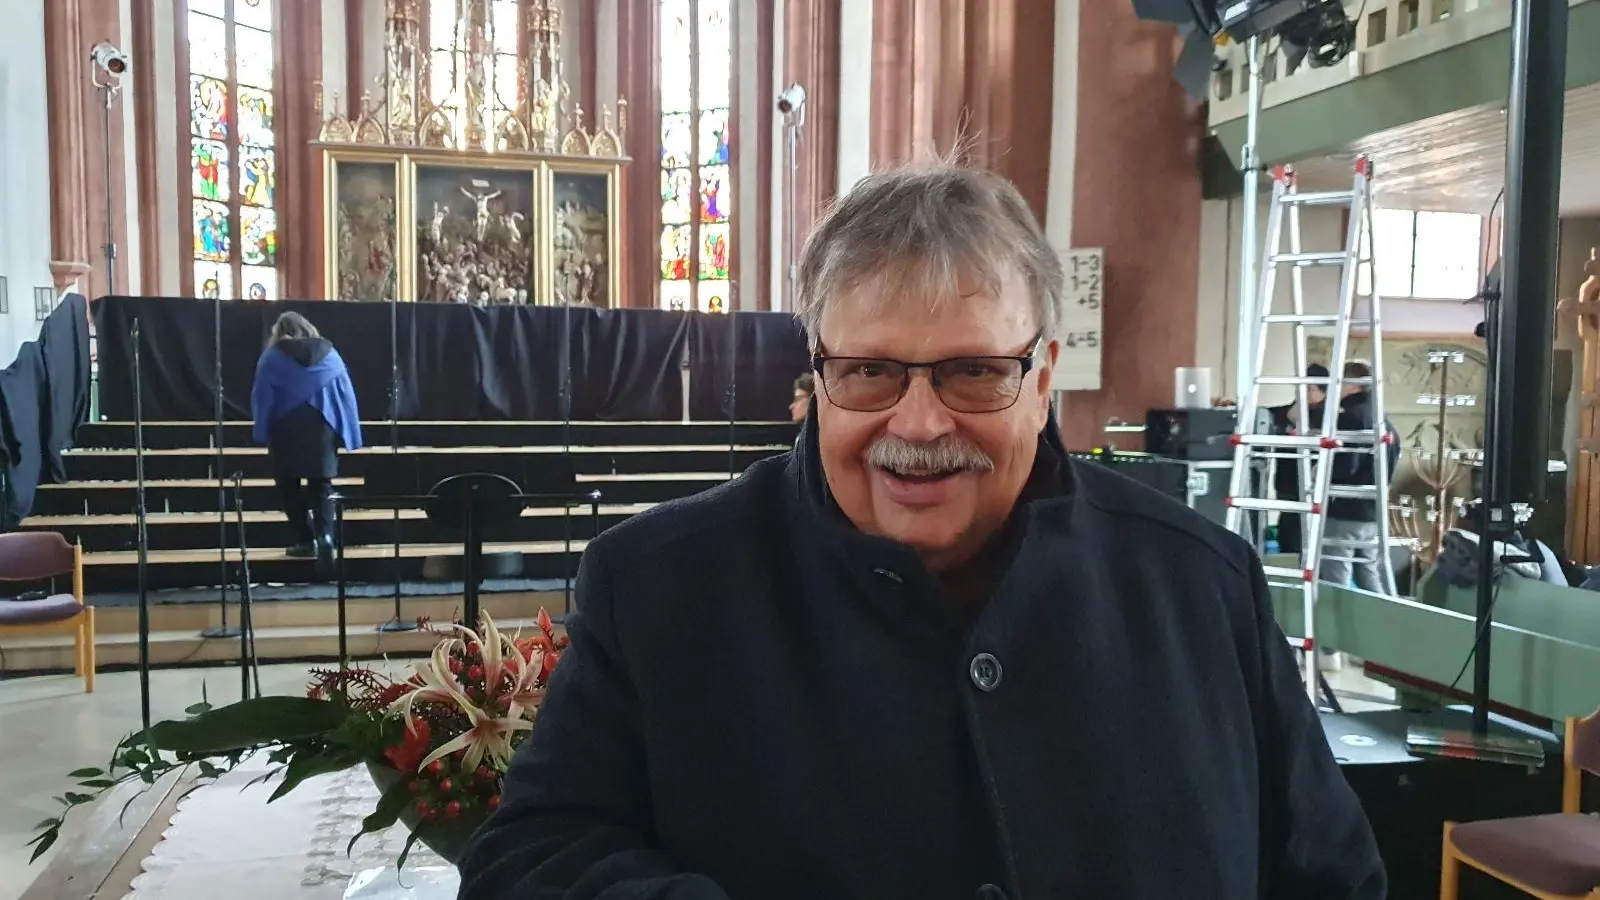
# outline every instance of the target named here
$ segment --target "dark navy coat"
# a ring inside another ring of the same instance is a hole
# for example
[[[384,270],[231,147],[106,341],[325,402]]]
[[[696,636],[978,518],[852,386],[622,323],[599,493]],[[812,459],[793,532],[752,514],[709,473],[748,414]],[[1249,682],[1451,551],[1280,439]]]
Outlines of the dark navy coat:
[[[934,599],[940,590],[910,548],[857,533],[830,503],[810,427],[793,453],[755,465],[733,483],[634,517],[592,542],[583,556],[570,648],[556,672],[533,736],[518,752],[501,804],[460,865],[465,900],[592,898],[647,900],[914,900],[1026,898],[1030,900],[1369,900],[1385,896],[1385,878],[1368,822],[1333,759],[1284,637],[1273,620],[1258,561],[1243,541],[1155,492],[1101,467],[1071,465],[1048,438],[1040,452],[1060,461],[1058,489],[1018,510],[1018,546],[992,600],[965,623]]]

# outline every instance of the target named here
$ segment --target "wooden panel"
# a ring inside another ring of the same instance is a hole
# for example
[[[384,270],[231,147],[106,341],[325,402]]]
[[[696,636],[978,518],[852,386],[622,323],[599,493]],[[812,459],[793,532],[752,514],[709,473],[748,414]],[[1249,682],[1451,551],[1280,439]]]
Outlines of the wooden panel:
[[[1596,272],[1580,289],[1578,311],[1582,350],[1578,379],[1580,394],[1578,413],[1576,451],[1571,475],[1572,485],[1568,532],[1568,553],[1577,563],[1591,565],[1600,563],[1600,272]]]

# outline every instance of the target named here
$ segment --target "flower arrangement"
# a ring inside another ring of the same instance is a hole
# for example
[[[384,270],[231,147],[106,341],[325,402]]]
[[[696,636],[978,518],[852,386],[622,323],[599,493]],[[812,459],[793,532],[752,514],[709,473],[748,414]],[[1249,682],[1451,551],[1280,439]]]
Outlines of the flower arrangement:
[[[149,785],[173,771],[192,769],[199,785],[214,781],[256,752],[266,752],[273,769],[259,780],[282,776],[268,803],[290,793],[309,778],[365,764],[382,795],[351,841],[401,822],[412,830],[398,861],[400,865],[418,840],[452,862],[459,858],[468,838],[498,805],[503,779],[514,751],[530,732],[546,684],[567,643],[541,608],[537,632],[528,638],[504,634],[485,613],[475,630],[456,624],[440,630],[418,623],[441,637],[430,656],[414,665],[409,677],[397,681],[366,667],[315,669],[306,696],[261,696],[214,708],[203,702],[188,709],[186,719],[159,722],[120,741],[106,769],[86,768],[69,773],[79,787],[57,798],[64,810],[36,827],[33,860],[55,843],[68,813],[120,784],[136,781]]]

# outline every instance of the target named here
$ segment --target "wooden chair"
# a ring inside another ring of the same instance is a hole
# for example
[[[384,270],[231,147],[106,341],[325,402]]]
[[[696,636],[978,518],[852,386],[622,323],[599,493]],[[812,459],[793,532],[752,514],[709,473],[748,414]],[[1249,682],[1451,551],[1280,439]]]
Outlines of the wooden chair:
[[[1444,823],[1440,898],[1444,900],[1457,900],[1462,862],[1540,900],[1600,900],[1600,818],[1579,812],[1583,772],[1600,775],[1600,710],[1585,718],[1567,717],[1565,734],[1563,800],[1561,813],[1456,824]]]
[[[69,633],[73,634],[75,653],[75,674],[83,678],[86,692],[94,691],[96,660],[95,635],[95,609],[84,602],[82,548],[67,542],[60,534],[52,532],[15,532],[0,535],[0,581],[21,582],[39,582],[70,574],[72,581],[71,594],[53,594],[41,599],[0,601],[0,637]]]

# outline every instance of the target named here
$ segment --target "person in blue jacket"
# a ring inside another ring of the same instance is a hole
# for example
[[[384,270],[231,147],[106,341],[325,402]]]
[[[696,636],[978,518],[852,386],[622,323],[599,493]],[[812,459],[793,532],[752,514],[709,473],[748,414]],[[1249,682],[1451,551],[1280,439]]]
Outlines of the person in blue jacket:
[[[252,393],[253,439],[267,446],[286,515],[298,541],[286,550],[290,557],[311,558],[332,552],[332,513],[331,484],[338,471],[337,449],[355,450],[363,446],[357,400],[346,366],[336,349],[303,315],[286,311],[275,322],[267,345],[258,362]]]

